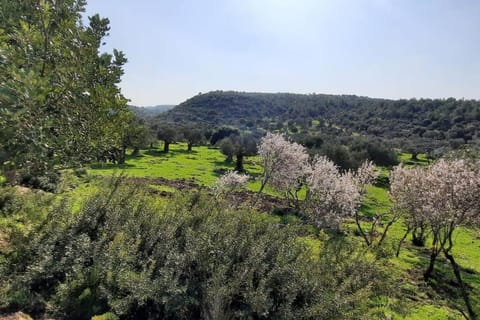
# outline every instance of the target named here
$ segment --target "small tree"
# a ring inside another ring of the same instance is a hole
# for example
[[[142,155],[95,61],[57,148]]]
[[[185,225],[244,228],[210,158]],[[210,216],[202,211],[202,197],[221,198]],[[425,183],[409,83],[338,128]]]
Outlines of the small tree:
[[[308,165],[309,156],[303,146],[285,139],[283,135],[279,134],[268,133],[262,138],[257,150],[262,160],[263,170],[261,178],[261,185],[258,193],[260,194],[268,183],[276,190],[285,193],[288,198],[298,200],[298,193],[303,183]]]
[[[242,133],[243,134],[229,136],[229,137],[222,140],[221,146],[221,152],[227,156],[227,161],[233,158],[233,154],[236,158],[235,167],[235,171],[240,172],[244,172],[244,167],[243,165],[244,157],[248,156],[252,156],[257,154],[257,142],[255,138],[252,134]]]
[[[452,266],[456,278],[470,318],[476,319],[468,294],[461,276],[460,269],[452,254],[453,242],[453,232],[461,225],[480,224],[480,165],[479,161],[473,162],[460,159],[445,160],[441,159],[425,170],[416,171],[417,176],[425,182],[420,192],[413,192],[408,188],[417,188],[406,182],[403,186],[394,184],[394,188],[399,188],[397,194],[403,193],[409,197],[405,200],[401,197],[393,197],[397,205],[411,214],[418,215],[428,224],[432,237],[432,244],[430,254],[430,263],[424,274],[425,281],[431,277],[438,254],[443,253]]]
[[[407,169],[401,165],[394,168],[390,175],[390,195],[394,205],[392,211],[396,214],[404,217],[404,222],[406,227],[406,231],[399,244],[397,252],[398,257],[402,243],[411,232],[412,236],[412,241],[415,246],[424,246],[428,233],[428,224],[423,209],[423,201],[421,195],[428,191],[429,187],[429,183],[425,179],[425,168],[418,167]]]
[[[204,130],[191,126],[187,126],[183,128],[182,129],[182,135],[184,139],[187,143],[187,151],[192,151],[192,147],[201,143],[205,140]]]
[[[230,203],[232,203],[233,207],[237,207],[240,201],[235,194],[246,189],[248,180],[249,179],[248,175],[240,174],[234,171],[227,171],[226,173],[217,179],[216,184],[214,190],[216,198],[223,196],[225,197],[229,197]]]
[[[146,147],[150,144],[154,137],[150,129],[144,125],[142,120],[133,116],[125,130],[122,141],[120,158],[119,163],[125,163],[126,148],[133,148],[132,156],[138,156],[140,148]]]
[[[304,203],[304,211],[312,222],[319,227],[330,228],[338,230],[343,218],[354,215],[361,202],[361,194],[358,188],[354,177],[351,172],[341,173],[336,165],[325,157],[318,156],[314,160],[306,179],[307,193]]]
[[[222,139],[219,143],[219,146],[221,153],[225,155],[227,157],[225,161],[229,163],[233,162],[234,150],[235,152],[234,147],[231,139],[227,138],[224,138],[226,139]]]
[[[231,137],[235,148],[236,164],[235,170],[238,172],[245,172],[243,164],[244,162],[244,157],[257,155],[257,139],[251,134],[243,134]]]
[[[158,139],[163,141],[164,143],[164,151],[165,153],[169,152],[169,145],[174,142],[177,137],[177,133],[176,129],[171,126],[166,125],[158,127],[157,136]]]

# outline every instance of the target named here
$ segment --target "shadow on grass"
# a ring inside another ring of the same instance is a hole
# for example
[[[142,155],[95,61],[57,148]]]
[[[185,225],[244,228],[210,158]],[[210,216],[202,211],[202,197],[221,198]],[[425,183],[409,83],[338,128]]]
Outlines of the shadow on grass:
[[[199,153],[195,150],[189,151],[185,149],[177,150],[171,150],[168,152],[164,152],[162,148],[162,150],[158,149],[152,149],[148,150],[142,151],[143,154],[156,157],[171,157],[177,154],[181,154],[194,155]]]
[[[390,185],[389,177],[387,176],[382,176],[377,178],[373,185],[380,188],[387,190],[389,189]]]
[[[427,159],[420,159],[422,158],[415,159],[411,159],[411,158],[404,161],[402,162],[406,165],[427,165],[431,163],[431,161]]]
[[[416,276],[420,286],[422,282],[428,286],[423,289],[429,298],[433,300],[443,299],[450,307],[454,309],[466,311],[465,304],[461,295],[459,284],[456,279],[451,264],[446,260],[444,256],[440,254],[437,258],[432,275],[428,281],[423,281],[423,274],[428,267],[430,259],[430,251],[427,247],[423,248],[415,247],[411,243],[404,250],[408,250],[416,255],[420,260],[412,264],[413,270],[409,273]],[[480,283],[480,273],[472,269],[459,266],[461,271],[462,278],[476,312],[480,312],[478,304],[480,299],[479,295]]]
[[[233,170],[235,167],[235,163],[233,162],[222,161],[216,160],[217,161],[213,161],[214,165],[220,167],[228,168],[228,170]]]

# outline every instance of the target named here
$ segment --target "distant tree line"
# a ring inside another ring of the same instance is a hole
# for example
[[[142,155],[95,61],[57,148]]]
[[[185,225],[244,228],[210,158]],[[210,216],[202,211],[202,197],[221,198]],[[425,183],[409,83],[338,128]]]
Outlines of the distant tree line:
[[[306,95],[281,93],[275,94],[216,91],[195,96],[160,116],[160,118],[173,123],[192,122],[217,126],[230,125],[242,130],[263,130],[273,132],[282,132],[294,135],[318,137],[323,137],[325,141],[331,141],[332,137],[340,139],[350,139],[359,135],[391,147],[428,153],[434,156],[438,156],[452,149],[456,149],[465,144],[480,144],[480,102],[475,100],[439,99],[421,99],[397,100],[377,99],[347,95],[332,95],[312,94]]]

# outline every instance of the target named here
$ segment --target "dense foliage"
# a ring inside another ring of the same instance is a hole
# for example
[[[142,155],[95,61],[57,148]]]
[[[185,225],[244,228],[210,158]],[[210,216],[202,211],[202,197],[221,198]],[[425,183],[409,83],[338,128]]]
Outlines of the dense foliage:
[[[434,155],[442,154],[449,149],[454,149],[466,143],[479,144],[480,112],[480,102],[471,100],[441,99],[422,99],[396,100],[378,99],[348,95],[332,95],[312,94],[308,95],[280,93],[276,94],[215,91],[193,97],[158,118],[174,123],[193,122],[217,126],[231,125],[244,130],[260,129],[270,131],[280,130],[289,134],[297,141],[313,149],[322,149],[321,153],[328,156],[345,169],[358,167],[366,158],[380,165],[393,165],[397,161],[391,147],[400,148],[415,155],[420,152],[428,152]]]
[[[87,319],[96,314],[111,312],[122,318],[166,319],[273,318],[294,319],[353,318],[367,313],[371,302],[370,297],[389,293],[384,272],[376,260],[345,239],[325,241],[318,256],[298,238],[300,234],[296,227],[271,222],[267,217],[244,209],[239,210],[223,204],[221,197],[212,202],[210,196],[196,192],[173,199],[164,207],[157,205],[142,193],[138,186],[126,187],[118,180],[114,180],[110,188],[93,196],[75,213],[65,201],[55,207],[44,220],[37,221],[33,230],[12,240],[11,254],[3,265],[1,301],[4,310],[22,308],[34,315],[47,314],[68,319]]]
[[[129,117],[126,102],[117,86],[123,73],[122,65],[127,61],[121,52],[114,50],[112,54],[98,52],[109,29],[107,20],[96,15],[91,17],[88,27],[82,24],[81,14],[84,10],[85,0],[55,1],[51,0],[35,1],[24,0],[18,1],[1,0],[0,5],[0,128],[0,166],[13,182],[17,179],[15,170],[30,174],[39,174],[51,170],[53,166],[89,161],[120,143],[124,120]]]

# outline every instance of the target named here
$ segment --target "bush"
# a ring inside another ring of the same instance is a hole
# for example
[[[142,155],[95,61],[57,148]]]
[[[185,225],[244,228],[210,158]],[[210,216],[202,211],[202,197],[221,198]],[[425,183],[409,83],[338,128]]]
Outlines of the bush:
[[[48,192],[52,192],[52,193],[56,192],[60,183],[61,176],[59,172],[55,171],[51,171],[41,175],[37,175],[29,173],[22,175],[21,181],[21,185],[27,186],[35,189],[39,189]]]
[[[0,303],[7,308],[19,307],[35,316],[44,314],[65,319],[89,319],[95,315],[111,312],[122,318],[163,318],[167,319],[218,318],[338,318],[361,314],[369,303],[368,297],[376,292],[379,271],[374,261],[363,257],[363,252],[352,254],[352,243],[345,246],[336,245],[331,251],[327,244],[321,249],[322,255],[314,258],[309,246],[298,240],[296,227],[273,222],[265,216],[250,211],[233,209],[200,192],[178,195],[165,207],[159,207],[147,197],[140,186],[123,186],[121,179],[113,180],[109,190],[100,192],[87,201],[78,213],[73,213],[68,201],[64,201],[54,209],[41,225],[34,228],[23,244],[14,247],[18,257],[10,260],[10,266],[2,276],[2,281],[9,281],[7,300]]]

